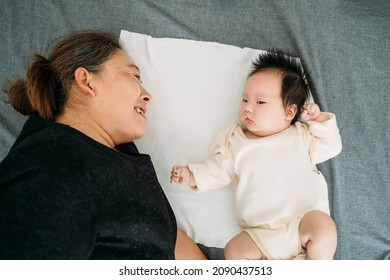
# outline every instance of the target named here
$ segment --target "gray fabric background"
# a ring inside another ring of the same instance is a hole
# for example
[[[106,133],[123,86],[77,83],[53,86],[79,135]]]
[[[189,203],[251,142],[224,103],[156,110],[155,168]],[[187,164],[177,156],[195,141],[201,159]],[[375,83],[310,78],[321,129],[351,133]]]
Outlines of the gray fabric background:
[[[390,1],[336,0],[293,1],[207,0],[154,0],[135,1],[127,0],[97,0],[60,1],[0,0],[0,83],[2,87],[6,79],[23,75],[32,52],[44,52],[51,43],[60,36],[77,29],[98,28],[113,31],[119,35],[121,29],[147,34],[157,37],[170,37],[219,42],[238,46],[265,49],[276,47],[295,51],[307,65],[315,86],[315,97],[322,109],[336,114],[343,142],[343,151],[339,156],[319,166],[326,178],[329,186],[332,214],[337,224],[339,237],[336,259],[390,259],[390,171],[389,161],[390,93],[389,78],[390,63],[389,54]],[[4,157],[18,134],[25,120],[0,98],[0,160]]]

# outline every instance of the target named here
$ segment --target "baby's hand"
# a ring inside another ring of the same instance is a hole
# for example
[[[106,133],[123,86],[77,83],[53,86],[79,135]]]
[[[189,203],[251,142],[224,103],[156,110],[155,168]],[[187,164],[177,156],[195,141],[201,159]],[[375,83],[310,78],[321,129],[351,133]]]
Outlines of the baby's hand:
[[[171,183],[177,184],[181,184],[193,186],[195,185],[192,172],[190,170],[187,166],[175,166],[172,168],[171,175]]]
[[[301,114],[300,116],[303,121],[314,121],[321,115],[321,111],[318,105],[314,103],[310,103],[302,106]]]

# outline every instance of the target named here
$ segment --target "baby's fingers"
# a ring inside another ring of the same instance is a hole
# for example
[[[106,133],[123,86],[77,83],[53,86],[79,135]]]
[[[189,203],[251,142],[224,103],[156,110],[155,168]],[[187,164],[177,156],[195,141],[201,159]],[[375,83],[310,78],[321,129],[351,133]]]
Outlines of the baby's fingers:
[[[179,181],[180,177],[178,176],[171,175],[170,180],[171,183],[177,183],[175,184],[179,183]]]
[[[180,171],[181,169],[177,166],[173,166],[171,173],[172,176],[180,176]]]
[[[302,118],[300,119],[306,120],[308,118],[308,114],[309,114],[308,110],[304,109],[303,109],[300,116]]]
[[[171,178],[171,183],[179,183],[180,175],[180,168],[177,167],[179,166],[173,166],[172,170],[171,171],[171,175],[170,180]]]

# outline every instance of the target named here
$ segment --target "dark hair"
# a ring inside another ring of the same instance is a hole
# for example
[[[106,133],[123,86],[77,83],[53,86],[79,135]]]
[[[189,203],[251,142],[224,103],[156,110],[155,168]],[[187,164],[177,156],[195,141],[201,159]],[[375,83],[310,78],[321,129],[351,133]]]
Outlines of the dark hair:
[[[47,57],[37,54],[33,55],[31,64],[27,71],[26,79],[18,79],[5,85],[4,90],[8,96],[8,101],[16,110],[25,115],[29,115],[35,113],[45,120],[53,120],[57,114],[61,113],[68,100],[70,88],[74,81],[74,73],[77,68],[82,67],[93,73],[99,73],[102,69],[101,65],[109,59],[118,49],[122,49],[117,36],[108,32],[96,30],[85,30],[72,33],[62,38],[56,43]]]
[[[283,51],[279,49],[273,49],[261,54],[252,62],[252,69],[249,75],[249,77],[257,73],[268,70],[274,70],[282,72],[282,92],[283,104],[285,108],[294,104],[297,106],[297,112],[291,123],[295,123],[299,118],[301,109],[305,102],[310,95],[310,88],[306,74],[307,72],[303,65],[294,54]]]

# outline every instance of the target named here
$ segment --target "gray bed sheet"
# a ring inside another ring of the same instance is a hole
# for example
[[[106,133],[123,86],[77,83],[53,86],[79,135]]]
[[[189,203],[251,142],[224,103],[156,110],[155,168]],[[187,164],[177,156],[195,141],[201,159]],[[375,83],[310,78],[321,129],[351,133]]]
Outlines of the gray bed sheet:
[[[6,79],[23,75],[32,52],[44,52],[47,46],[60,36],[77,29],[96,28],[113,31],[119,35],[121,29],[151,35],[155,37],[171,37],[216,42],[259,49],[280,48],[295,51],[307,65],[315,86],[314,94],[316,100],[324,111],[330,111],[336,114],[343,142],[343,151],[339,156],[319,166],[328,182],[331,202],[331,211],[337,225],[339,241],[335,259],[390,259],[390,168],[389,163],[390,93],[389,78],[390,62],[389,58],[390,2],[386,0],[380,1],[323,0],[301,1],[200,0],[196,1],[176,0],[148,0],[140,1],[118,0],[39,1],[21,0],[0,0],[0,85],[3,86]],[[0,160],[4,158],[26,119],[11,109],[0,97]],[[222,258],[222,248],[209,248],[201,246],[211,258]]]

